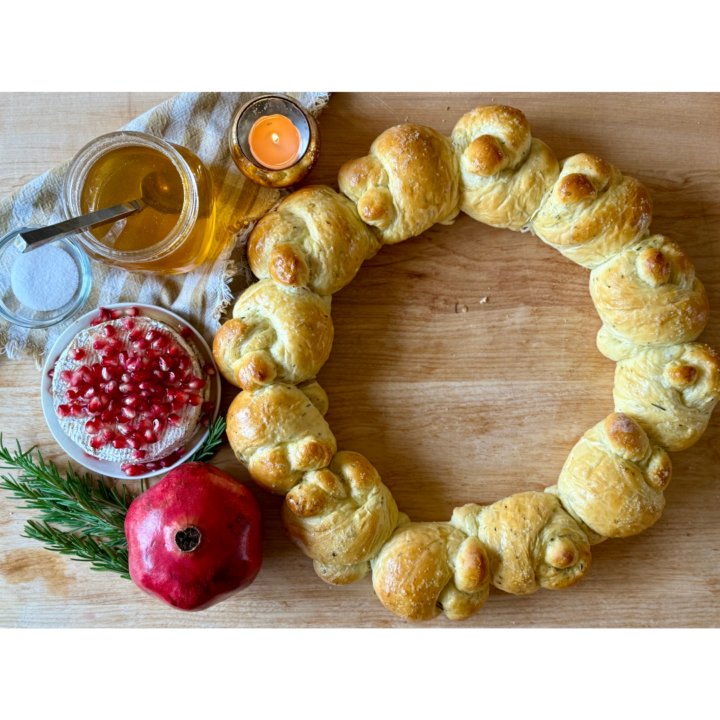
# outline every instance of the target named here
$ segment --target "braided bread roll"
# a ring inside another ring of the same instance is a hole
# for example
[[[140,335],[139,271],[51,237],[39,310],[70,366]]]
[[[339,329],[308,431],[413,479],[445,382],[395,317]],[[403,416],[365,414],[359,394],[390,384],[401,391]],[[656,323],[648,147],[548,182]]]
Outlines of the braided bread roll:
[[[604,325],[597,338],[598,347],[603,354],[615,360],[624,358],[637,351],[639,346],[664,346],[695,340],[704,329],[709,317],[709,304],[703,285],[695,276],[695,270],[691,260],[678,244],[661,235],[654,235],[640,242],[593,270],[590,279],[590,294]]]
[[[529,226],[533,233],[575,262],[589,268],[596,267],[646,234],[652,217],[652,204],[646,188],[635,179],[623,176],[618,169],[603,160],[588,154],[578,154],[563,161],[558,180],[532,220]]]
[[[316,573],[329,584],[349,584],[363,577],[370,568],[369,560],[375,556],[397,525],[398,509],[389,489],[383,484],[378,473],[365,457],[355,452],[343,451],[337,453],[327,469],[306,474],[302,481],[287,494],[282,513],[285,528],[291,540],[309,557],[313,559]]]
[[[545,490],[558,497],[567,511],[587,529],[588,539],[594,544],[608,537],[625,537],[638,534],[652,525],[661,517],[665,502],[663,492],[671,480],[671,462],[665,451],[650,441],[645,432],[635,420],[623,413],[613,413],[586,433],[574,447],[563,466],[557,485]]]
[[[557,179],[560,171],[559,163],[551,149],[542,141],[532,138],[529,123],[521,111],[507,106],[486,106],[476,108],[462,117],[453,129],[452,140],[459,158],[460,172],[460,209],[476,220],[489,225],[519,231],[523,229],[540,206],[545,196]]]
[[[373,142],[368,156],[347,162],[341,167],[338,178],[341,191],[357,204],[359,214],[363,221],[374,227],[383,244],[393,244],[418,235],[436,223],[451,224],[459,211],[459,174],[458,161],[451,142],[431,128],[412,124],[402,124],[386,130]]]
[[[578,583],[587,573],[591,563],[590,545],[587,536],[574,519],[564,510],[556,497],[540,492],[525,492],[508,497],[489,506],[470,504],[454,509],[451,524],[471,537],[477,537],[487,550],[490,561],[492,584],[503,591],[518,595],[534,593],[541,587],[549,589],[563,589]]]
[[[378,251],[380,244],[372,230],[361,220],[354,204],[327,186],[308,186],[291,194],[282,201],[275,211],[267,214],[259,221],[250,236],[247,249],[248,261],[255,276],[261,279],[270,278],[283,285],[308,288],[321,295],[329,295],[338,291],[354,278],[363,261],[371,257]]]
[[[483,608],[489,594],[490,571],[487,553],[481,542],[476,537],[469,537],[449,523],[441,522],[411,523],[405,514],[401,514],[399,527],[372,561],[373,585],[376,595],[387,609],[406,620],[419,621],[431,619],[443,613],[451,620],[464,620]]]
[[[298,387],[277,383],[249,391],[240,392],[230,405],[227,415],[227,433],[230,444],[238,460],[246,466],[254,480],[265,489],[278,494],[285,494],[295,486],[306,472],[328,467],[337,448],[336,441],[324,417],[328,407],[326,394],[315,381]]]
[[[213,355],[221,373],[229,382],[246,390],[257,389],[276,380],[296,384],[313,378],[329,357],[333,338],[333,326],[327,301],[306,288],[285,287],[268,278],[250,286],[238,299],[233,309],[233,319],[225,322],[214,338]]]
[[[628,414],[636,420],[653,442],[670,451],[685,450],[697,442],[705,431],[712,412],[720,397],[720,354],[708,345],[699,343],[688,343],[665,348],[646,350],[616,364],[614,391],[615,411]]]

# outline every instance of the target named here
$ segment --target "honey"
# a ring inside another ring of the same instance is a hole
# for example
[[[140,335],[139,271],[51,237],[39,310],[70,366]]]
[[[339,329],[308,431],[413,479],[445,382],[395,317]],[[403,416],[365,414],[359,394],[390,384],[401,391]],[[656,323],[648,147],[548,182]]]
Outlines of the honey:
[[[190,150],[138,133],[123,132],[97,139],[97,149],[91,144],[79,154],[69,172],[70,180],[66,180],[66,202],[71,213],[76,209],[83,214],[133,200],[143,200],[143,208],[133,215],[83,233],[84,244],[90,253],[101,261],[131,270],[164,274],[188,272],[209,258],[214,249],[215,204],[211,178],[203,163]]]

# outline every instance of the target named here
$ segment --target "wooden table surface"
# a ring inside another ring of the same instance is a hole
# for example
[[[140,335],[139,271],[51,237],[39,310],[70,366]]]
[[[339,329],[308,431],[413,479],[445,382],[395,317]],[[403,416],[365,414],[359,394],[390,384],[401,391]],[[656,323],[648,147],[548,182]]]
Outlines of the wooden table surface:
[[[490,503],[507,495],[553,484],[570,449],[582,433],[611,412],[614,364],[597,351],[594,338],[600,324],[588,292],[588,273],[534,237],[482,226],[462,214],[452,227],[436,226],[416,239],[383,249],[333,301],[335,340],[332,356],[318,377],[331,398],[328,419],[341,448],[362,452],[374,463],[402,509],[416,520],[447,520],[455,506],[469,502]],[[714,95],[427,94],[336,94],[321,117],[322,157],[308,181],[334,185],[341,162],[365,154],[373,139],[387,127],[407,120],[431,126],[448,135],[459,116],[476,105],[500,101],[523,109],[536,135],[549,143],[560,158],[583,151],[599,155],[649,186],[655,208],[652,229],[680,241],[690,252],[714,310],[702,339],[720,347],[720,96]],[[53,554],[19,535],[28,515],[0,497],[0,626],[140,626],[144,627],[239,626],[405,626],[378,603],[368,579],[346,588],[328,587],[315,576],[311,563],[284,537],[279,520],[280,499],[258,491],[226,446],[215,458],[216,465],[252,487],[264,511],[265,557],[262,571],[250,590],[203,613],[181,614],[140,593],[132,583]],[[699,444],[673,457],[674,473],[663,518],[643,535],[596,546],[591,574],[574,589],[516,597],[493,590],[484,609],[465,623],[452,623],[442,616],[426,626],[720,626],[720,413],[716,413]],[[170,94],[0,95],[0,193],[9,193],[40,172],[69,157],[94,136],[115,129]],[[37,442],[50,459],[66,462],[41,417],[38,372],[31,361],[0,361],[0,428],[7,443],[17,437],[26,448]],[[225,408],[237,391],[226,386]]]

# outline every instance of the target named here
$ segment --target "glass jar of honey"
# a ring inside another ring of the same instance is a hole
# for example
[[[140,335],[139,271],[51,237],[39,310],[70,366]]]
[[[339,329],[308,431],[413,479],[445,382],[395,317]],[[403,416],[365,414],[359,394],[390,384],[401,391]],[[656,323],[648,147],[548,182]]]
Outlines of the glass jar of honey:
[[[100,261],[136,272],[159,274],[176,274],[189,272],[210,257],[214,249],[215,202],[210,174],[198,157],[185,148],[140,132],[120,131],[99,137],[84,147],[73,160],[65,178],[63,196],[66,213],[72,217],[133,200],[142,200],[142,210],[118,221],[76,234],[90,256]]]

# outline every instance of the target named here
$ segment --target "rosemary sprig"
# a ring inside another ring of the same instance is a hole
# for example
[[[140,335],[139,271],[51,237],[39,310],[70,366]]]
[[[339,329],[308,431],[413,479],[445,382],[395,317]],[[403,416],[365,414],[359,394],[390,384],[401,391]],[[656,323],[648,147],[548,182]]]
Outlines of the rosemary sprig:
[[[45,461],[41,452],[34,447],[24,453],[18,442],[16,451],[12,452],[5,447],[0,432],[0,470],[13,470],[18,472],[18,476],[0,475],[0,487],[8,491],[12,499],[23,501],[19,508],[36,510],[38,522],[31,520],[24,526],[25,536],[43,542],[48,549],[71,556],[74,560],[90,562],[95,570],[105,570],[118,573],[123,577],[129,578],[126,537],[124,531],[125,518],[129,507],[135,496],[124,484],[120,490],[102,475],[95,479],[90,473],[79,474],[69,463],[64,477],[52,461]],[[210,426],[208,436],[190,460],[207,462],[224,442],[222,438],[226,424],[223,416]],[[32,456],[37,451],[37,460]]]
[[[220,415],[215,422],[210,425],[208,436],[198,450],[191,456],[190,461],[197,462],[207,462],[227,440],[222,439],[226,429],[226,421],[224,416]]]

